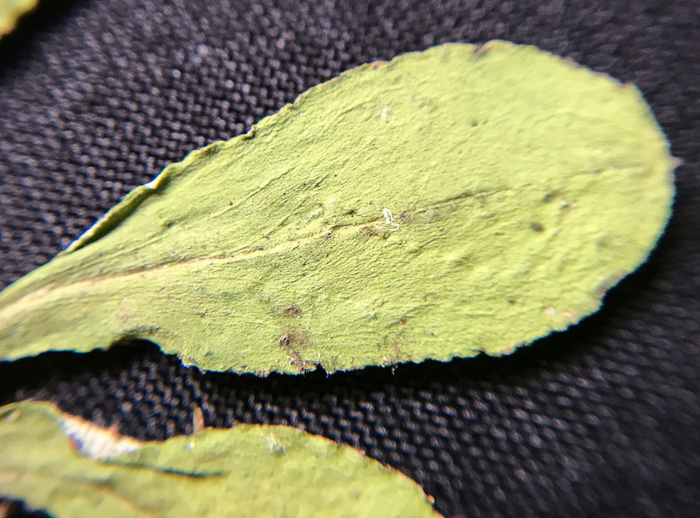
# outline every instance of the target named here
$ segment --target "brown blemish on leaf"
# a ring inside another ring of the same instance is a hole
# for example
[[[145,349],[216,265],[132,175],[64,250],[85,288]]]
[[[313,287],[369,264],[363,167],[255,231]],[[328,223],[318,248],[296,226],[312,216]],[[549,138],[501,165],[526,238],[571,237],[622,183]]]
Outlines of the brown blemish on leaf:
[[[301,373],[307,370],[307,361],[303,359],[297,348],[308,345],[308,332],[303,329],[291,329],[282,336],[279,341],[280,345],[286,352],[290,360],[290,364],[298,368]]]
[[[383,239],[387,239],[388,237],[388,233],[384,232],[377,228],[372,226],[363,226],[365,227],[361,227],[361,232],[362,231],[368,235],[374,237],[379,237]]]
[[[387,61],[379,60],[378,60],[371,63],[371,67],[374,69],[378,69],[383,67],[387,65]]]
[[[552,201],[557,195],[557,193],[555,192],[548,192],[548,193],[544,195],[542,199],[542,203],[548,203]]]
[[[291,329],[283,335],[280,339],[280,344],[287,347],[294,346],[304,346],[308,345],[308,332],[303,329]]]
[[[390,324],[389,323],[389,327],[394,327],[399,326],[406,325],[408,321],[408,317],[405,315]],[[402,334],[403,332],[402,330],[400,334],[394,339],[398,340],[398,339],[402,338]]]
[[[282,315],[286,317],[293,318],[299,318],[302,314],[302,310],[296,306],[292,305],[292,306],[286,308],[282,310]]]
[[[530,225],[531,230],[532,230],[538,233],[542,233],[545,230],[542,224],[538,222],[532,222]]]
[[[411,360],[411,356],[404,352],[401,347],[401,344],[412,340],[406,335],[406,331],[402,330],[396,334],[393,338],[389,338],[385,339],[384,344],[379,348],[384,348],[386,355],[383,360],[383,364],[395,364]],[[394,325],[401,324],[400,320]]]
[[[397,335],[397,341],[392,342],[390,345],[396,355],[392,357],[392,363],[398,363],[401,361],[408,359],[407,355],[405,354],[399,346],[398,341],[401,337]]]

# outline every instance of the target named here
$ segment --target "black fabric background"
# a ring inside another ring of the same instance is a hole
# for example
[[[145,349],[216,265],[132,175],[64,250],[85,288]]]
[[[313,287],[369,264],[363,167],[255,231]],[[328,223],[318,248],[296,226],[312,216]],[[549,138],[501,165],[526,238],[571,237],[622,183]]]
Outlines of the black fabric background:
[[[161,439],[191,431],[194,404],[203,407],[206,424],[224,428],[241,422],[289,424],[358,448],[416,480],[436,501],[436,509],[451,517],[530,516],[700,516],[700,384],[697,373],[700,362],[700,210],[700,3],[694,0],[617,2],[580,0],[504,1],[499,0],[359,2],[238,1],[47,0],[0,44],[0,283],[2,287],[49,260],[132,188],[151,179],[169,163],[214,140],[231,138],[312,86],[352,66],[449,41],[485,42],[496,37],[534,45],[640,86],[683,164],[677,171],[677,199],[670,226],[649,261],[610,293],[602,310],[566,333],[555,335],[504,359],[482,358],[326,375],[253,377],[219,373],[202,374],[144,342],[86,354],[52,353],[0,366],[0,404],[32,396],[55,401],[65,410],[139,438]],[[11,516],[27,514],[15,504]]]

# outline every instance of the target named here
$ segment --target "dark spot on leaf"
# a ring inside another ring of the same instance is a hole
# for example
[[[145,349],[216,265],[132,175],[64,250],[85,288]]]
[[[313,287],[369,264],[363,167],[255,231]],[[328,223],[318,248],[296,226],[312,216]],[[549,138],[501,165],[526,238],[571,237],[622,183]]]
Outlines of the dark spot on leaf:
[[[516,302],[517,301],[513,299],[509,299],[508,302],[510,305],[514,305]]]
[[[308,345],[308,334],[306,330],[302,329],[291,329],[282,336],[279,341],[281,346],[288,347],[304,346]]]
[[[300,329],[291,329],[282,336],[279,341],[280,345],[286,352],[289,358],[290,364],[298,368],[300,372],[305,372],[307,369],[307,360],[306,362],[296,348],[308,345],[308,335],[306,330]]]
[[[530,224],[531,231],[532,230],[536,232],[541,233],[545,230],[542,224],[537,222],[534,222]]]
[[[391,363],[398,363],[405,360],[410,358],[399,346],[399,344],[403,338],[401,335],[398,335],[390,345],[391,351],[392,349],[392,354]]]
[[[371,226],[365,226],[361,228],[361,230],[370,236],[377,237],[381,237],[385,239],[388,237],[385,232],[383,232],[375,227]]]
[[[548,203],[552,201],[555,198],[556,194],[555,192],[550,192],[546,194],[545,194],[542,199],[542,203]]]
[[[286,308],[282,311],[282,315],[286,317],[295,318],[299,318],[302,314],[302,310],[299,308],[295,306],[291,306]]]

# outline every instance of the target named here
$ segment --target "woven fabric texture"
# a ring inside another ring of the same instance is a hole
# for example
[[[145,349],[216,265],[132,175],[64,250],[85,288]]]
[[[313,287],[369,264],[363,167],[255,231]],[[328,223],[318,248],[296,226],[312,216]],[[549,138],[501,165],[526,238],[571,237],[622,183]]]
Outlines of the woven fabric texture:
[[[698,0],[626,1],[555,0],[525,1],[477,0],[315,1],[43,0],[37,11],[24,19],[14,33],[0,41],[0,286],[6,285],[50,259],[134,187],[153,178],[166,165],[211,142],[236,136],[310,87],[359,64],[450,41],[483,42],[496,38],[534,45],[639,86],[671,142],[673,153],[684,161],[676,171],[677,198],[669,228],[648,262],[609,293],[602,310],[568,332],[549,337],[504,359],[481,358],[325,375],[252,377],[187,369],[149,343],[133,343],[87,354],[52,353],[0,365],[0,404],[31,397],[53,400],[63,409],[138,438],[161,439],[191,431],[194,405],[202,407],[207,426],[229,427],[238,423],[286,423],[349,445],[408,474],[435,498],[437,510],[449,517],[700,516],[700,338],[700,11]],[[11,503],[8,516],[29,516],[31,511]]]

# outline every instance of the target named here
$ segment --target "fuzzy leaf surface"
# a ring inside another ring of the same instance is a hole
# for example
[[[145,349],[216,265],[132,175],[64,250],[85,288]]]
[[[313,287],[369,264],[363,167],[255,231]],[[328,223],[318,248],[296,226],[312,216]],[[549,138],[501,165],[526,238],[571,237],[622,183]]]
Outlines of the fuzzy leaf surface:
[[[606,291],[646,259],[666,225],[673,198],[673,162],[667,141],[638,90],[531,47],[496,41],[483,46],[448,44],[353,69],[310,90],[276,114],[262,120],[249,134],[195,151],[131,193],[63,253],[0,293],[0,358],[13,359],[50,350],[86,351],[107,346],[121,338],[146,338],[201,369],[266,374],[272,371],[298,373],[322,365],[328,372],[409,361],[510,353],[518,346],[567,327],[597,310]]]

